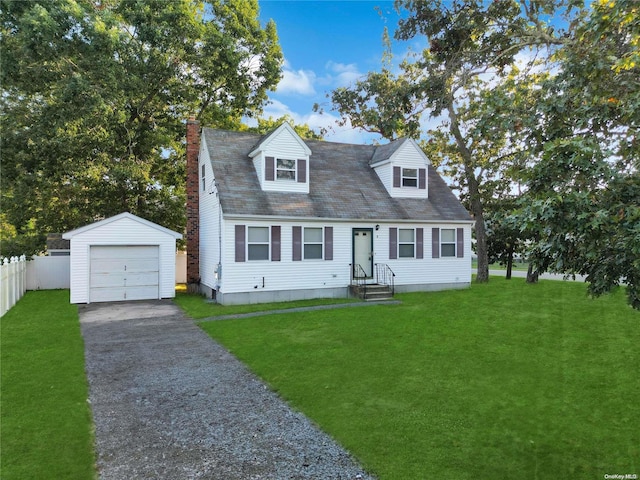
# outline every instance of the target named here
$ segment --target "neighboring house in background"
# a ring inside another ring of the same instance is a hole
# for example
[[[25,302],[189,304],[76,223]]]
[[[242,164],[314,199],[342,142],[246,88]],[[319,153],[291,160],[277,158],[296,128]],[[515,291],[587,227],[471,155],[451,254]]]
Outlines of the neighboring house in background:
[[[468,287],[471,281],[471,217],[432,166],[421,149],[412,139],[401,139],[382,146],[345,144],[304,140],[286,123],[266,135],[203,128],[201,134],[198,122],[191,118],[187,123],[187,282],[222,304],[253,303],[325,297],[347,297],[352,285],[394,283],[395,292],[433,290]]]
[[[70,256],[70,240],[64,239],[63,240],[62,233],[51,233],[47,235],[46,244],[46,250],[48,256]]]

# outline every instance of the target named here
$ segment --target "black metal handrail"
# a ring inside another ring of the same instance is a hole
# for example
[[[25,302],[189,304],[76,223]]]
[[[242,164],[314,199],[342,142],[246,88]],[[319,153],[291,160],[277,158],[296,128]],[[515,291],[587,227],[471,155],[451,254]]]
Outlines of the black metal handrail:
[[[376,273],[376,283],[389,286],[391,290],[391,294],[394,295],[395,291],[395,274],[390,267],[386,264],[381,264],[375,263]]]
[[[366,284],[367,275],[366,272],[360,264],[352,264],[351,267],[351,284],[357,285],[360,291],[361,295],[367,296],[366,295],[367,282]]]

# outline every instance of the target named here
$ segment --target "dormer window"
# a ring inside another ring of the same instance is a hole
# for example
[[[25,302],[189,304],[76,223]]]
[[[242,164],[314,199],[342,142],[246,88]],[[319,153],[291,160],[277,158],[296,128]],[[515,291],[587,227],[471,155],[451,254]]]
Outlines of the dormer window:
[[[402,168],[402,187],[418,187],[418,169],[414,168]]]
[[[249,154],[251,158],[263,191],[286,192],[308,194],[309,190],[311,159],[311,150],[288,123],[283,123],[282,125],[262,139]]]
[[[278,183],[279,182],[290,182],[305,183],[307,175],[307,161],[304,159],[292,159],[278,158],[267,156],[265,159],[265,180]]]
[[[276,180],[285,180],[296,181],[296,160],[284,159],[277,159],[276,170]]]
[[[394,166],[393,169],[393,188],[417,188],[421,190],[426,189],[426,168],[409,168]]]

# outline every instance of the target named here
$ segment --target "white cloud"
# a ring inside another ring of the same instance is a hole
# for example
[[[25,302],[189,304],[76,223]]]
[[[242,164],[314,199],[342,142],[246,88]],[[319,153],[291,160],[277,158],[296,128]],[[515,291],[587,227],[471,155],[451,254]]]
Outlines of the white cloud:
[[[272,100],[272,103],[265,108],[264,113],[265,118],[271,117],[278,118],[284,115],[288,115],[293,119],[296,124],[306,124],[315,131],[319,133],[326,130],[325,140],[335,142],[358,144],[370,144],[374,142],[386,143],[386,141],[382,141],[379,135],[369,133],[357,128],[353,128],[349,123],[343,127],[337,126],[338,116],[329,112],[319,113],[313,112],[302,114],[292,111],[289,106],[284,103],[277,100]]]
[[[288,61],[285,60],[283,67],[283,77],[279,83],[277,89],[277,94],[315,95],[315,91],[314,84],[316,80],[316,75],[313,71],[307,70],[293,70]]]
[[[332,61],[328,61],[325,67],[329,72],[328,76],[325,78],[326,83],[335,87],[342,87],[351,85],[363,75],[357,68],[356,64],[345,64]]]

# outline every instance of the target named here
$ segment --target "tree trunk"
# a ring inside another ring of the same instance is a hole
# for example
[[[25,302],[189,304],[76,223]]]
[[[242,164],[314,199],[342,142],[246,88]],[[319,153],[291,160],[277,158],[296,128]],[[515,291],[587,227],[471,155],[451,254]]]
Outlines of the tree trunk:
[[[526,282],[529,283],[537,283],[538,281],[539,276],[539,272],[536,268],[535,272],[533,269],[533,264],[529,263],[527,274]]]
[[[509,280],[512,278],[513,258],[513,251],[510,250],[508,251],[507,264],[506,279]]]
[[[477,269],[476,282],[481,283],[485,283],[489,281],[488,249],[482,203],[479,190],[479,184],[475,174],[475,167],[471,152],[467,146],[460,130],[457,114],[454,105],[454,99],[452,94],[448,101],[447,109],[450,117],[450,131],[456,140],[456,144],[464,165],[464,174],[466,179],[470,202],[471,212],[475,220],[476,247],[477,257]]]
[[[476,282],[481,283],[489,282],[488,248],[483,209],[478,190],[478,183],[475,177],[472,173],[468,179],[470,198],[471,196],[471,210],[475,220],[476,247],[477,259],[477,269]]]

